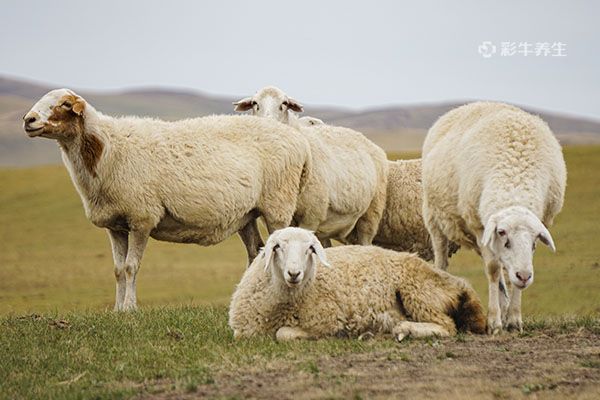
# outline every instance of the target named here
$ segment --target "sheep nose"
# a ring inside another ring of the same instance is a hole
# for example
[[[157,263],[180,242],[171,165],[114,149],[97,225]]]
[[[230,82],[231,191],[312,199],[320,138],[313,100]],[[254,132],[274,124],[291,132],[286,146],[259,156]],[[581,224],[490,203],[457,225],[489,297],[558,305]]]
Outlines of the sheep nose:
[[[24,120],[27,125],[31,124],[37,121],[37,117],[33,116],[29,116],[29,118],[27,115],[23,117]]]
[[[300,273],[301,272],[294,272],[288,271],[288,274],[292,281],[294,281],[299,277]]]
[[[528,282],[531,277],[531,273],[527,272],[518,272],[517,271],[516,276],[520,281],[524,283],[524,284]]]

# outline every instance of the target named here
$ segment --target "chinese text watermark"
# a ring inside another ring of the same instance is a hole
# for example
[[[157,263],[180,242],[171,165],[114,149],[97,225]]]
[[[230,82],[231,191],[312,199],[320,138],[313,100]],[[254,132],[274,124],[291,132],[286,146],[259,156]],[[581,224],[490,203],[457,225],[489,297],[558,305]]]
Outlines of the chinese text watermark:
[[[505,41],[501,42],[483,41],[478,46],[478,53],[484,58],[491,58],[495,56],[506,57],[518,56],[525,57],[567,57],[567,47],[566,43],[560,42],[515,42]]]

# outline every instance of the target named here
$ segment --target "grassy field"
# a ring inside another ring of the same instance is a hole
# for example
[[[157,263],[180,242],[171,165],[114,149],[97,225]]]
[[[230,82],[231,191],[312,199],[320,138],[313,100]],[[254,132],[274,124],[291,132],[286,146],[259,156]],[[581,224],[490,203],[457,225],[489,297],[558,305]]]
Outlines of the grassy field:
[[[515,398],[538,394],[545,398],[600,398],[600,253],[597,222],[600,210],[600,147],[573,147],[565,150],[569,173],[566,204],[552,231],[558,250],[554,255],[541,245],[535,257],[536,281],[524,294],[525,333],[491,338],[466,335],[440,340],[410,340],[397,344],[390,340],[329,340],[280,344],[268,339],[234,342],[227,326],[226,304],[245,267],[245,251],[237,236],[211,248],[151,241],[138,280],[138,298],[142,311],[132,314],[112,313],[114,286],[112,260],[106,234],[86,221],[80,201],[63,166],[0,171],[0,398],[125,398],[134,395],[143,398],[385,398],[390,397]],[[450,272],[467,277],[486,301],[486,286],[480,260],[471,252],[461,251],[451,259]],[[399,154],[403,157],[413,157],[417,154]]]
[[[113,307],[114,287],[113,267],[108,239],[104,231],[93,226],[85,218],[81,204],[64,167],[53,166],[28,169],[0,169],[0,314],[29,312],[109,309]],[[565,150],[569,174],[565,207],[551,230],[558,249],[556,255],[541,245],[535,257],[536,272],[534,285],[524,293],[524,311],[526,315],[597,314],[600,310],[600,256],[598,219],[600,208],[600,147],[572,147]],[[182,245],[150,241],[138,279],[138,298],[142,307],[173,304],[226,304],[245,267],[245,250],[236,236],[219,245],[205,248],[193,245]],[[473,252],[461,251],[451,259],[450,272],[467,277],[472,282],[484,301],[487,293],[481,262]],[[396,156],[413,157],[417,154],[401,154]]]
[[[537,392],[544,398],[576,397],[594,399],[600,395],[600,319],[594,318],[543,320],[527,320],[525,335],[507,334],[495,338],[467,335],[444,339],[394,341],[387,339],[365,341],[336,339],[279,343],[267,338],[250,340],[234,341],[227,326],[226,307],[197,306],[191,307],[147,308],[130,315],[103,311],[36,314],[0,318],[0,398],[13,399],[49,398],[54,399],[96,399],[137,397],[146,399],[201,398],[239,399],[378,398],[519,398]]]

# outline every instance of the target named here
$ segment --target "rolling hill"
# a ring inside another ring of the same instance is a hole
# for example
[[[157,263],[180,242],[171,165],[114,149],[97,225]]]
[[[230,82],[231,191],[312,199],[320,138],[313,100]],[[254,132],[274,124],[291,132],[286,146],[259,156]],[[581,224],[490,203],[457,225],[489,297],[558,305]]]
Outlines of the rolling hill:
[[[306,114],[320,118],[330,124],[350,127],[363,132],[387,151],[419,150],[427,130],[441,114],[468,101],[457,101],[448,103],[382,107],[360,110],[306,105]],[[112,92],[97,92],[77,91],[99,110],[110,115],[125,115],[129,114],[153,116],[169,120],[214,114],[233,114],[231,102],[236,99],[206,94],[201,92],[158,88],[144,88]],[[60,154],[54,141],[28,139],[21,129],[21,117],[37,99],[50,90],[53,86],[0,76],[0,166],[22,166],[60,163]],[[600,121],[524,108],[544,118],[563,144],[600,144]]]

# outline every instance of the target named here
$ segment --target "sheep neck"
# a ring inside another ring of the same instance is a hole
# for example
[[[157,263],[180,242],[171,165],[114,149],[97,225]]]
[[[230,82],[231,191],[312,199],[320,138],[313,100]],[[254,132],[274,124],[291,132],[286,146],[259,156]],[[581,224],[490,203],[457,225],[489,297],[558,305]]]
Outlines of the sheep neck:
[[[280,300],[278,304],[285,304],[294,305],[303,302],[305,298],[310,291],[313,284],[314,277],[309,278],[301,287],[295,288],[291,288],[278,278],[271,276],[272,282],[270,286],[273,293],[273,298]]]
[[[91,110],[86,110],[86,116],[73,129],[72,135],[65,135],[66,139],[62,139],[58,141],[62,154],[63,161],[81,197],[86,201],[92,202],[101,195],[102,187],[102,169],[109,154],[110,145],[109,136],[103,133],[105,126],[109,122],[107,118]]]

